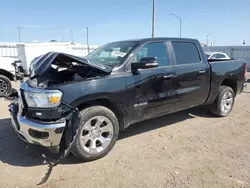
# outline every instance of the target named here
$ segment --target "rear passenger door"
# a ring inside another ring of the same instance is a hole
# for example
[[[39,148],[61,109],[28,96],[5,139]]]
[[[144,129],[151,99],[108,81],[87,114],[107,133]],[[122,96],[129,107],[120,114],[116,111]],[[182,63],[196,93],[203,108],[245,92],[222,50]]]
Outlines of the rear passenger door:
[[[171,41],[174,58],[174,67],[175,77],[173,78],[173,82],[176,93],[179,100],[176,104],[176,108],[179,110],[188,108],[202,104],[206,101],[209,92],[210,86],[210,71],[209,66],[205,59],[201,58],[202,49],[199,49],[195,42],[188,42],[179,40],[181,41]]]

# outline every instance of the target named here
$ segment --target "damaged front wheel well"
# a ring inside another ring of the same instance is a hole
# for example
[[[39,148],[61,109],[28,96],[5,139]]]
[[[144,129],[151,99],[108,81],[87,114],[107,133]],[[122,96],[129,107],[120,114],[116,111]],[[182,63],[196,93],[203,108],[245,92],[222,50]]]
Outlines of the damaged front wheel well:
[[[111,101],[105,98],[100,98],[102,99],[96,99],[85,101],[77,106],[77,109],[80,111],[91,106],[103,106],[111,110],[116,116],[118,120],[119,124],[119,129],[122,131],[126,130],[125,129],[122,112],[121,111],[118,106],[114,105]],[[72,131],[71,127],[66,127],[65,131],[64,131],[60,145],[60,150],[62,150],[67,147],[70,142],[70,141],[72,138]]]
[[[106,107],[112,111],[116,116],[119,122],[119,126],[120,130],[124,130],[123,114],[122,113],[119,107],[111,102],[109,99],[105,98],[100,98],[102,99],[95,99],[87,101],[79,105],[78,104],[78,108],[80,112],[81,110],[88,107],[97,105]]]

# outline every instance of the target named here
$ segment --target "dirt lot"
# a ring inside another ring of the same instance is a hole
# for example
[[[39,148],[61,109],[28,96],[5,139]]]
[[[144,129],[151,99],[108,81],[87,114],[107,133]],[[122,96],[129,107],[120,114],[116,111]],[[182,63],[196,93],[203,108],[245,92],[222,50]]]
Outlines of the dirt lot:
[[[250,187],[250,92],[250,83],[244,93],[237,97],[234,109],[230,116],[225,118],[216,118],[207,113],[205,109],[199,108],[174,114],[137,124],[132,126],[124,133],[122,133],[119,140],[110,154],[99,160],[88,163],[81,163],[72,156],[69,156],[63,163],[53,169],[52,173],[48,182],[38,187],[52,188],[63,187],[69,188],[74,187],[84,188],[82,187],[144,187],[158,187],[177,188],[181,187],[185,188],[238,187]],[[51,159],[55,159],[56,156],[50,154],[42,148],[22,142],[16,135],[12,129],[7,108],[8,103],[0,99],[0,108],[1,106],[0,118],[0,187],[35,187],[41,180],[47,171],[48,167],[42,156],[44,153]]]

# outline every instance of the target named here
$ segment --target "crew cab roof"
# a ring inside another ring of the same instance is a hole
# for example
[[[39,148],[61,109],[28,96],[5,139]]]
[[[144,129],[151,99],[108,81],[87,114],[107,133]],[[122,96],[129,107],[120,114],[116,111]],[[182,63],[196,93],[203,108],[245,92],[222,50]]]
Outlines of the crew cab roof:
[[[133,39],[129,40],[115,41],[118,42],[136,42],[140,43],[149,42],[159,41],[166,40],[171,40],[186,41],[195,42],[199,41],[197,39],[187,38],[182,38],[166,37],[155,37],[153,38],[149,38]]]

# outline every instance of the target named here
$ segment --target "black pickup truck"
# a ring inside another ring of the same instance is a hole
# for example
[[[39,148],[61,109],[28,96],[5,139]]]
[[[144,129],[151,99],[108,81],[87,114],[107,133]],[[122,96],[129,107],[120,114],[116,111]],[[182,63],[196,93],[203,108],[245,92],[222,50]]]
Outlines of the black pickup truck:
[[[201,105],[207,105],[212,113],[219,117],[227,116],[232,110],[235,98],[244,89],[247,66],[244,60],[219,61],[209,64],[199,42],[193,39],[165,38],[150,38],[145,39],[114,42],[101,46],[84,58],[62,53],[51,52],[35,58],[31,64],[29,79],[21,84],[18,94],[10,106],[13,127],[21,138],[27,142],[40,145],[58,151],[61,145],[71,145],[70,151],[81,160],[89,161],[103,157],[111,150],[117,140],[120,131],[124,130],[130,125],[134,123]]]

